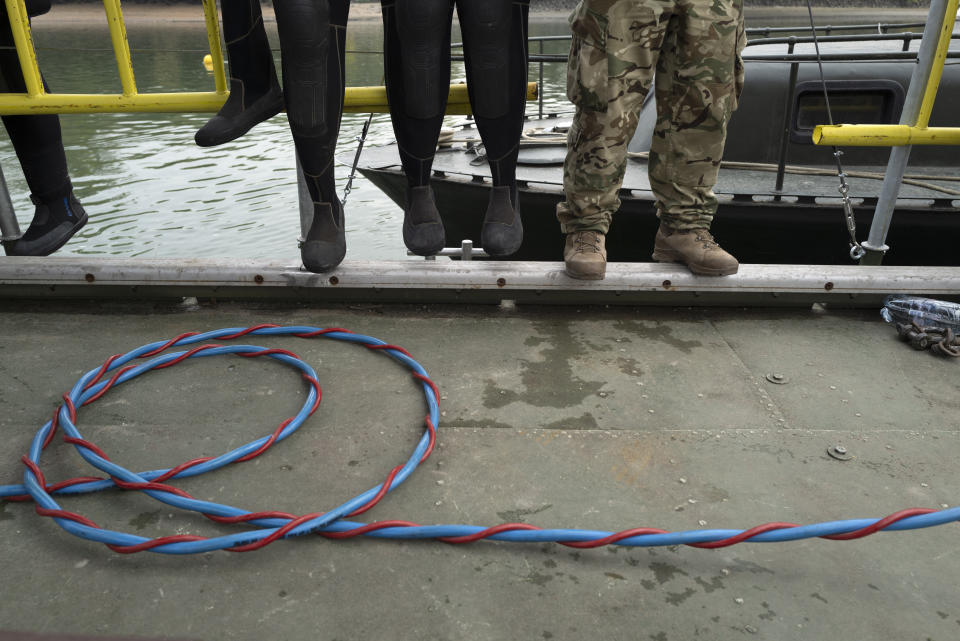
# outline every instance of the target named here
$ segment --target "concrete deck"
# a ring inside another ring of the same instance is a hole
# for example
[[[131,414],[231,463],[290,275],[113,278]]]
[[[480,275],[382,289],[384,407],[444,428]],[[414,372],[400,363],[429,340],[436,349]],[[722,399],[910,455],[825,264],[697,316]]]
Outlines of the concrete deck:
[[[877,310],[830,311],[821,307],[781,310],[568,307],[312,306],[276,303],[40,303],[8,300],[0,305],[0,484],[21,482],[20,456],[74,381],[112,354],[187,331],[265,323],[344,327],[407,347],[437,382],[442,393],[438,449],[424,466],[363,519],[491,525],[516,520],[543,526],[617,530],[641,525],[669,529],[744,528],[768,521],[811,522],[886,515],[901,508],[955,506],[960,488],[955,470],[960,448],[958,362],[913,351],[880,321]],[[252,554],[211,553],[195,557],[116,554],[97,544],[73,538],[25,504],[0,504],[0,631],[200,639],[654,639],[957,639],[960,635],[957,527],[879,534],[857,542],[806,541],[782,544],[744,544],[717,551],[682,548],[574,550],[551,544],[328,541],[314,536],[279,542]],[[254,461],[176,484],[199,497],[257,510],[323,511],[374,485],[407,456],[420,434],[424,400],[405,369],[363,348],[337,341],[256,338],[244,342],[290,348],[315,366],[323,389],[323,404],[299,432]],[[132,470],[154,469],[221,452],[269,432],[301,404],[305,390],[298,374],[274,362],[218,356],[143,375],[81,411],[78,424],[84,435]],[[62,500],[63,504],[103,525],[147,536],[232,531],[127,492]],[[48,480],[91,472],[71,449],[58,441],[44,458]],[[842,462],[826,455],[832,445],[844,444],[854,458]],[[785,386],[768,382],[770,372],[788,377]]]

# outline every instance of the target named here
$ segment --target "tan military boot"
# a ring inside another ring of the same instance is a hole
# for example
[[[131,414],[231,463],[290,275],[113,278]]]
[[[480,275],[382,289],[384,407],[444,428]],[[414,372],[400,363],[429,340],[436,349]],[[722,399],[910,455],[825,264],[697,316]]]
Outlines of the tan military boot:
[[[738,270],[739,264],[735,258],[720,247],[707,229],[674,230],[661,225],[656,235],[653,260],[660,262],[680,262],[686,264],[693,273],[701,275],[720,276],[735,274]]]
[[[581,231],[567,234],[565,243],[564,254],[565,271],[570,277],[578,279],[597,280],[603,279],[605,275],[606,263],[605,234],[595,231]]]

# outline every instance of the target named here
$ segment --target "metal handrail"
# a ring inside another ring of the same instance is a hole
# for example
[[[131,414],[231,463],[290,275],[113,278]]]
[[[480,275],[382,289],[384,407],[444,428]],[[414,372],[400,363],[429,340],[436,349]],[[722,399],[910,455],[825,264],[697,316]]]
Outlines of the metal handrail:
[[[896,34],[848,34],[836,36],[821,36],[816,39],[812,36],[797,36],[766,38],[756,38],[747,42],[748,47],[752,46],[795,43],[796,44],[820,42],[855,42],[901,40],[906,43],[921,39],[924,34],[915,32],[904,32]],[[960,39],[960,33],[952,33],[950,39]]]
[[[143,93],[137,90],[120,0],[103,0],[122,88],[121,94],[52,94],[45,90],[39,68],[24,0],[4,0],[27,91],[23,93],[0,94],[0,113],[5,115],[49,113],[81,113],[118,111],[163,112],[196,111],[217,111],[228,95],[221,45],[216,0],[202,0],[214,72],[215,90],[211,92]]]
[[[831,25],[817,26],[815,30],[829,33],[836,31],[861,31],[869,29],[876,29],[882,34],[886,34],[891,29],[913,28],[925,26],[924,21],[914,23],[889,23],[846,25]],[[796,27],[767,27],[745,28],[746,35],[778,33],[811,32],[810,26],[798,26]],[[572,36],[568,34],[562,35],[540,36],[528,36],[528,42],[544,42],[570,40]],[[451,48],[463,48],[463,42],[451,43]]]
[[[930,118],[952,38],[960,0],[932,0],[917,59],[898,125],[841,125],[819,126],[814,129],[814,142],[819,145],[888,146],[892,148],[878,202],[875,209],[868,240],[861,244],[866,253],[861,258],[861,264],[878,265],[889,248],[885,242],[913,144],[960,145],[960,127],[928,127]]]
[[[927,23],[923,22],[916,22],[914,23],[881,23],[849,25],[831,25],[817,26],[815,31],[823,31],[828,34],[834,31],[858,31],[870,29],[876,29],[881,33],[885,33],[891,29],[897,29],[922,27]],[[810,32],[812,28],[808,25],[806,26],[788,27],[768,27],[746,28],[747,35],[760,34],[799,32]]]

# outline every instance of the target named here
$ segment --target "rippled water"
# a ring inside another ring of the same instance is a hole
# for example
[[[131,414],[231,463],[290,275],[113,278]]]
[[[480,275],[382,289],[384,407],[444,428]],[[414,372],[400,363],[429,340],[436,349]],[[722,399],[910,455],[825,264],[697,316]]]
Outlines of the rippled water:
[[[260,125],[239,141],[208,150],[194,146],[193,135],[209,114],[108,114],[61,116],[63,136],[75,191],[90,215],[90,223],[58,254],[169,257],[222,257],[268,259],[298,262],[299,213],[292,140],[283,114]],[[200,64],[208,42],[201,22],[127,25],[139,91],[204,91],[213,89],[213,77]],[[47,24],[40,18],[33,24],[40,64],[54,92],[119,92],[120,87],[106,26]],[[358,174],[346,208],[348,259],[393,259],[406,257],[400,236],[402,211],[375,187]],[[378,20],[351,21],[347,34],[347,85],[382,85],[381,26]],[[0,135],[0,160],[22,228],[28,226],[34,209],[9,140]],[[546,110],[570,110],[564,95],[565,65],[558,64],[545,67],[544,91]],[[354,151],[366,114],[344,114],[337,153]],[[394,139],[388,114],[376,114],[366,144],[383,146]],[[530,35],[556,35],[568,32],[564,19],[532,18]],[[337,182],[342,193],[350,167],[339,167]],[[453,63],[453,81],[464,79],[463,64]],[[565,51],[564,43],[547,45],[547,52]],[[277,44],[275,26],[267,23],[273,44]],[[537,67],[531,64],[531,80],[536,79]],[[529,103],[528,113],[536,112],[536,103]]]
[[[169,257],[231,257],[298,261],[299,216],[293,146],[284,114],[260,125],[238,141],[207,150],[193,144],[193,132],[206,121],[209,114],[106,114],[61,116],[63,137],[75,190],[91,220],[58,254]],[[127,25],[139,91],[204,91],[213,89],[213,78],[201,65],[207,37],[202,23]],[[41,17],[33,25],[41,67],[54,92],[119,92],[116,66],[105,26],[44,25]],[[347,206],[348,259],[405,258],[400,232],[403,211],[360,175],[356,176]],[[382,85],[381,28],[378,20],[351,22],[348,33],[347,56],[347,84],[353,86]],[[0,159],[22,229],[29,225],[33,212],[29,192],[8,139],[0,135]],[[337,153],[354,151],[366,114],[344,114]],[[366,145],[382,145],[394,140],[388,113],[373,118]],[[564,33],[564,20],[539,20],[530,30],[537,35]],[[547,71],[547,85],[561,87],[563,70],[557,67]],[[337,182],[342,194],[350,167],[338,167]],[[455,81],[464,77],[462,64],[454,63],[452,75]],[[553,91],[546,104],[555,107],[563,92]],[[275,25],[267,23],[272,42],[277,45]]]

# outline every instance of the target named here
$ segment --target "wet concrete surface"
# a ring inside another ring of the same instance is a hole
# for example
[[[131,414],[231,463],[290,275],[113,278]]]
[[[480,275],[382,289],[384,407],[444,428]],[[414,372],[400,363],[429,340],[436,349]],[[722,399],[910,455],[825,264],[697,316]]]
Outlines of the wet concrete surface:
[[[519,521],[544,527],[614,530],[645,526],[675,530],[748,527],[769,521],[810,522],[884,516],[902,508],[954,506],[960,485],[953,471],[960,450],[958,362],[911,350],[873,311],[605,308],[308,307],[238,304],[191,306],[15,303],[0,307],[0,485],[21,481],[20,454],[72,384],[108,356],[187,331],[271,323],[349,328],[408,348],[440,386],[442,411],[437,451],[412,477],[361,520],[403,519],[423,523],[493,524]],[[960,568],[956,525],[878,535],[854,543],[813,540],[776,544],[743,544],[713,552],[684,547],[575,550],[555,544],[396,542],[369,539],[335,542],[312,536],[279,542],[253,554],[214,553],[184,557],[144,554],[125,556],[67,534],[24,504],[0,503],[0,631],[199,639],[652,639],[954,639],[960,636],[960,605],[953,580]],[[420,436],[425,401],[404,367],[361,347],[335,341],[256,337],[242,342],[289,348],[316,367],[324,393],[320,409],[296,434],[253,461],[175,483],[195,496],[252,510],[323,511],[376,484],[412,450]],[[272,431],[303,402],[307,389],[296,371],[275,362],[226,356],[193,360],[125,383],[79,413],[82,434],[131,470],[158,469],[201,455],[215,455]],[[109,527],[145,536],[235,532],[129,492],[62,499],[63,506]],[[92,473],[69,446],[57,442],[42,459],[48,480]],[[826,451],[841,443],[853,458],[836,461]],[[766,378],[774,372],[788,382],[779,386]]]

